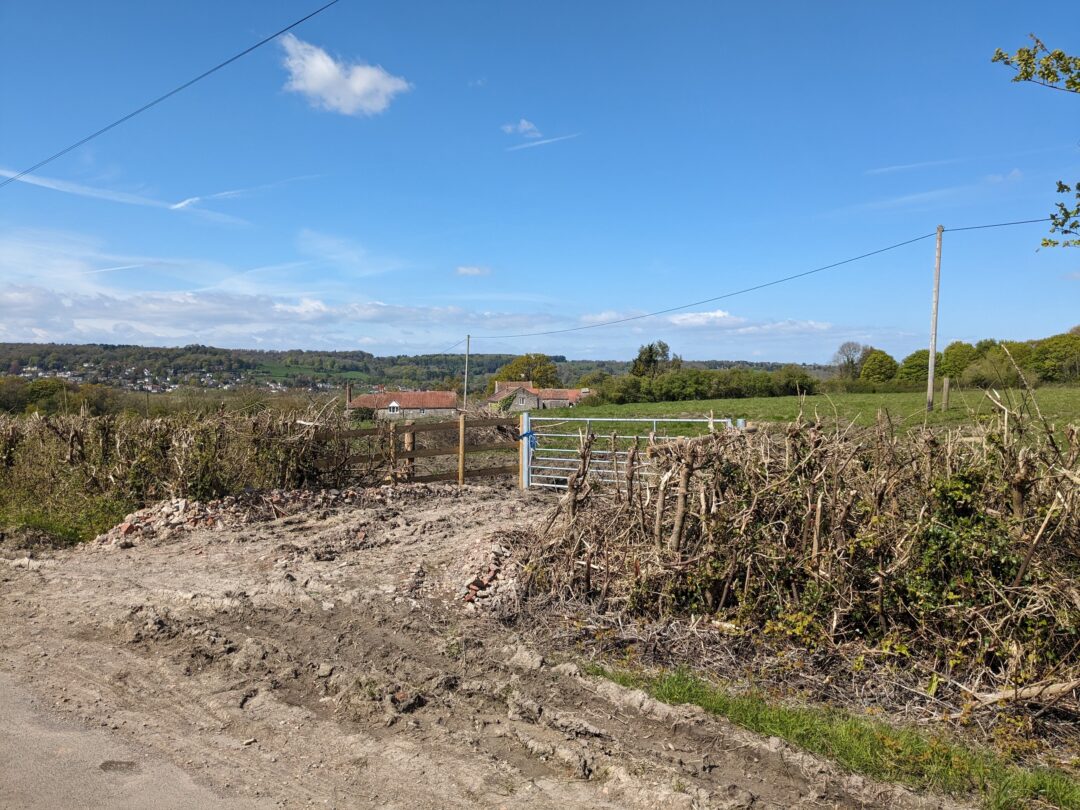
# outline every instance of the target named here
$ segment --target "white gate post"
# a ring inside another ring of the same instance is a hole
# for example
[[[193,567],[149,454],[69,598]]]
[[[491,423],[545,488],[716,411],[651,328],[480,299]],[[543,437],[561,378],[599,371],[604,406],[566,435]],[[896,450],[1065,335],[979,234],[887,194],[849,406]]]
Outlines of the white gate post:
[[[520,489],[527,490],[530,486],[530,474],[532,458],[531,436],[525,435],[531,431],[530,413],[522,412],[520,418],[520,426],[519,433],[521,446],[519,450],[519,469]]]

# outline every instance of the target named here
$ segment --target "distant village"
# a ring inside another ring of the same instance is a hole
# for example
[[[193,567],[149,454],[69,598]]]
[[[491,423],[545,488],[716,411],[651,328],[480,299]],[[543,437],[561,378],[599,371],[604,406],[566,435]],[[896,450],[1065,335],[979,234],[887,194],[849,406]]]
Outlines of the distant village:
[[[33,365],[22,368],[12,375],[29,380],[55,378],[77,384],[94,383],[136,392],[163,393],[174,391],[183,386],[225,390],[256,387],[276,392],[296,390],[298,386],[290,386],[275,380],[268,380],[253,373],[249,370],[181,373],[171,369],[157,374],[146,368],[130,367],[118,370],[90,362],[82,364],[77,370],[59,369],[46,369]],[[302,385],[303,389],[315,391],[339,390],[341,386],[330,382],[318,381]]]

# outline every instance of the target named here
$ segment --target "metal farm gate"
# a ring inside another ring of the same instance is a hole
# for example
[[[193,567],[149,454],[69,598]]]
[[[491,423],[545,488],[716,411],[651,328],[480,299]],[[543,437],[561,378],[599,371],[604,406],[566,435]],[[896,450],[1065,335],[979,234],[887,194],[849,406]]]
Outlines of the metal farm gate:
[[[745,427],[745,420],[734,421],[728,418],[659,419],[639,418],[576,418],[535,416],[524,412],[521,419],[521,487],[555,490],[567,489],[567,480],[579,467],[581,445],[585,436],[594,434],[588,474],[589,479],[616,485],[626,480],[628,459],[635,444],[639,447],[636,475],[650,475],[644,451],[650,441],[668,441],[682,437],[700,435],[718,430]]]

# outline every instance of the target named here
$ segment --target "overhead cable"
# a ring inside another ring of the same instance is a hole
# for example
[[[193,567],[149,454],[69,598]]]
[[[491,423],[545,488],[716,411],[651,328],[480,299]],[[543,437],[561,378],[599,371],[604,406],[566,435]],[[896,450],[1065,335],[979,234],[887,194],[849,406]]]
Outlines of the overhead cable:
[[[0,188],[12,183],[120,125],[209,76],[273,40],[336,4],[341,0],[332,0],[321,7],[258,42],[197,76],[100,129],[20,172],[0,181]]]

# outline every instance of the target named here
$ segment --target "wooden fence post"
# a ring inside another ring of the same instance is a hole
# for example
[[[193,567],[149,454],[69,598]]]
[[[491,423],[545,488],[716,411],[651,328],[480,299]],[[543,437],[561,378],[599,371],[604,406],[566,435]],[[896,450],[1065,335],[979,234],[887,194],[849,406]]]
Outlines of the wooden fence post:
[[[459,436],[458,459],[458,484],[463,485],[465,481],[466,445],[466,416],[463,412],[459,417]]]
[[[411,421],[406,421],[403,426],[407,429],[403,436],[403,452],[410,455],[415,449],[415,434],[410,428],[415,424]],[[403,467],[403,477],[405,481],[411,480],[414,474],[414,460],[411,458],[406,458]]]
[[[388,445],[387,455],[389,462],[389,480],[395,483],[397,479],[396,460],[397,462],[396,441],[396,423],[392,421],[389,423],[388,438]]]
[[[942,400],[941,407],[942,411],[947,411],[949,408],[950,376],[944,376],[943,381]]]

